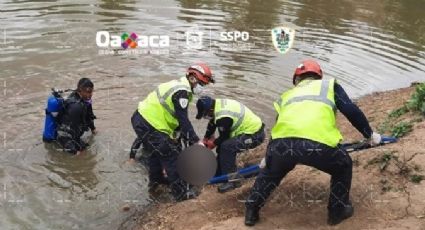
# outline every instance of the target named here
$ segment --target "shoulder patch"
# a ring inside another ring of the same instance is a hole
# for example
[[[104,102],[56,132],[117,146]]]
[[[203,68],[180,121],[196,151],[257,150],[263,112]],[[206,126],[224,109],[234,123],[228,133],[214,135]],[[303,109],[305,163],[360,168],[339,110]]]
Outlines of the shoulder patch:
[[[189,100],[186,98],[180,98],[179,101],[179,103],[182,108],[186,108],[188,105]]]

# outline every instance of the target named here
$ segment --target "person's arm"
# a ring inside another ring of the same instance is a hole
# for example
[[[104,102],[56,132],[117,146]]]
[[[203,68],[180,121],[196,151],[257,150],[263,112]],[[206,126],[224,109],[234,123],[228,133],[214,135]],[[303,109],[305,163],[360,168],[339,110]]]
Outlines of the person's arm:
[[[221,145],[224,141],[230,138],[231,130],[232,124],[233,126],[233,121],[232,119],[228,117],[223,117],[225,118],[221,118],[216,121],[216,125],[219,132],[219,136],[214,142],[215,145],[217,146]]]
[[[192,144],[196,143],[200,140],[193,128],[192,123],[189,121],[188,114],[189,96],[187,92],[188,91],[182,90],[175,92],[172,97],[172,101],[174,106],[176,116],[181,130],[181,134],[184,138],[188,140],[190,144]]]
[[[204,136],[204,138],[207,138],[208,139],[215,133],[217,125],[216,127],[216,124],[214,123],[214,119],[211,119],[208,124],[207,127],[206,132]]]
[[[90,130],[94,131],[96,128],[94,124],[94,119],[96,119],[96,116],[94,115],[91,103],[87,103],[86,101],[87,109],[86,120],[90,129]]]
[[[339,84],[335,83],[334,85],[335,99],[335,103],[337,108],[350,122],[365,138],[370,138],[372,135],[372,130],[366,117],[363,112],[359,109],[357,105],[352,102],[343,88]]]

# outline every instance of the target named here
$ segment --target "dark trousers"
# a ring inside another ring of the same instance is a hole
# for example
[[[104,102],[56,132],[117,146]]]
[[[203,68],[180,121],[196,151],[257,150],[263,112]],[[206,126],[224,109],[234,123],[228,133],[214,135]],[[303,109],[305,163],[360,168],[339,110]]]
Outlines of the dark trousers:
[[[297,138],[285,138],[281,139],[275,139],[270,142],[267,148],[266,159],[266,167],[262,169],[254,184],[246,203],[247,208],[259,209],[264,205],[265,201],[270,195],[273,190],[279,185],[284,176],[294,168],[298,164],[308,165],[331,175],[331,180],[330,193],[328,205],[328,209],[330,213],[337,212],[346,205],[349,205],[349,194],[351,186],[352,174],[352,162],[351,158],[347,152],[339,147],[333,148],[317,142],[309,140]]]
[[[151,154],[148,160],[149,174],[149,179],[151,183],[163,183],[164,179],[162,170],[165,169],[167,176],[168,183],[170,184],[172,193],[177,199],[181,196],[184,196],[186,191],[187,185],[179,176],[177,170],[177,158],[181,151],[181,144],[172,139],[166,134],[159,131],[154,128],[136,111],[131,118],[132,125],[137,135],[137,137],[133,144],[132,149],[137,148],[142,144],[145,151],[151,152]]]
[[[227,174],[234,172],[237,170],[236,162],[236,158],[237,154],[245,150],[254,148],[261,144],[265,138],[264,128],[264,124],[257,133],[251,134],[245,134],[234,137],[224,141],[221,145],[217,147],[217,167],[216,176]]]

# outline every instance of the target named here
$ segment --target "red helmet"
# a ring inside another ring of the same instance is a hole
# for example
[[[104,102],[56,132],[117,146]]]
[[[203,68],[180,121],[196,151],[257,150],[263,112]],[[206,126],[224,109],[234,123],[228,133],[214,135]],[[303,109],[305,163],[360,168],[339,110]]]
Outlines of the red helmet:
[[[295,86],[295,79],[301,75],[305,73],[313,73],[317,75],[322,79],[323,77],[322,71],[320,66],[316,61],[310,60],[305,60],[297,67],[293,76],[293,83]]]
[[[196,63],[188,68],[187,71],[186,75],[192,74],[200,81],[204,84],[213,83],[215,82],[214,77],[211,70],[206,64],[202,63]]]

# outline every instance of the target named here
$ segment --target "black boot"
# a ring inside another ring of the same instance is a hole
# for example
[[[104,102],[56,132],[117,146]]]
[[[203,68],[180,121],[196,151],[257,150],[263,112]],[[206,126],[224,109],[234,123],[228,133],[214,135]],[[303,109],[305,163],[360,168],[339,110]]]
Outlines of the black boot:
[[[344,220],[350,218],[354,213],[354,209],[352,205],[350,204],[342,208],[330,211],[329,210],[328,219],[328,224],[331,225],[336,225],[340,223]]]
[[[229,182],[221,184],[218,188],[218,192],[223,193],[233,190],[239,187],[241,187],[241,183],[239,182]]]
[[[247,208],[245,214],[245,225],[248,226],[254,226],[259,220],[259,209],[251,208]]]

